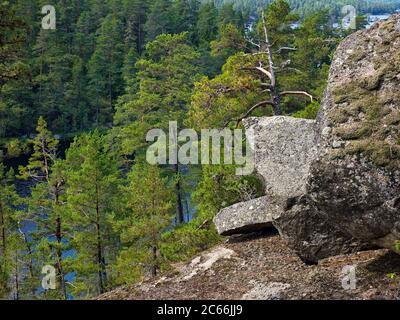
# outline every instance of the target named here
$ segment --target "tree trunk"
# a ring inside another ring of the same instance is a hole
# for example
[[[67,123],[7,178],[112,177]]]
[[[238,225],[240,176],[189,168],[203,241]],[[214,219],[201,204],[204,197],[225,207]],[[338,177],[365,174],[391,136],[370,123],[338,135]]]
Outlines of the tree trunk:
[[[57,274],[57,278],[59,279],[59,283],[62,293],[64,299],[67,300],[67,294],[66,285],[64,277],[65,276],[64,274],[62,260],[62,250],[60,249],[62,242],[62,221],[60,216],[58,215],[56,219],[56,236],[57,244],[58,244],[56,253],[57,257],[57,262],[56,266]],[[59,190],[58,186],[56,186],[55,195],[55,203],[57,207],[60,206],[59,195]]]
[[[185,222],[184,219],[184,213],[182,201],[182,191],[180,178],[179,173],[180,173],[179,168],[179,164],[176,164],[175,167],[175,172],[177,176],[177,181],[175,186],[177,199],[176,206],[176,218],[177,224],[182,224]]]
[[[63,267],[62,260],[62,251],[59,247],[62,243],[61,221],[61,217],[57,217],[56,222],[57,227],[56,228],[56,237],[58,245],[56,255],[57,253],[57,276],[59,280],[59,284],[62,291],[63,297],[66,301],[67,297],[66,285],[65,283]]]
[[[276,116],[282,115],[282,111],[280,107],[281,97],[278,90],[276,76],[275,72],[275,68],[271,46],[269,39],[269,36],[266,23],[264,10],[262,8],[262,17],[263,27],[265,38],[265,51],[267,54],[268,58],[269,70],[271,77],[271,93],[273,104],[272,106],[275,117]]]
[[[152,253],[153,263],[151,267],[151,274],[154,279],[157,275],[158,266],[157,259],[157,248],[158,247],[154,246],[152,248]]]
[[[102,250],[101,237],[100,230],[100,226],[97,222],[96,224],[97,242],[97,256],[98,270],[99,284],[99,288],[100,294],[104,293],[105,291],[105,285],[103,275],[103,264],[104,260]]]
[[[3,207],[1,203],[0,204],[0,224],[1,238],[2,242],[0,254],[1,257],[5,257],[6,251],[6,235],[5,224],[5,220],[4,216]],[[4,262],[5,264],[5,261]]]
[[[101,237],[100,215],[100,209],[98,197],[98,187],[96,184],[96,192],[97,196],[96,203],[96,225],[97,247],[97,258],[98,268],[99,286],[99,290],[101,294],[105,292],[106,283],[107,275],[105,265],[106,267],[106,262],[104,257],[103,254],[103,249]]]
[[[15,259],[15,300],[19,300],[20,299],[19,284],[19,278],[18,261],[18,255],[16,252]]]
[[[28,262],[28,266],[29,274],[32,281],[34,279],[33,262],[32,250],[31,246],[28,241],[28,239],[25,233],[23,233],[21,229],[19,229],[21,234],[23,237],[24,241],[27,251],[29,258]],[[35,294],[35,288],[31,287],[31,290],[32,298]],[[17,261],[16,262],[17,264]]]

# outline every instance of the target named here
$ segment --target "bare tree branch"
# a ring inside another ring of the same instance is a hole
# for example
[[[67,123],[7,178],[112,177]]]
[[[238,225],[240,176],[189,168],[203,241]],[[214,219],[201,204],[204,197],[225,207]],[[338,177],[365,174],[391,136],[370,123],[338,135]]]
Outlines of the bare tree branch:
[[[258,47],[256,48],[261,48],[261,45],[254,42],[255,41],[247,37],[244,39],[252,45]]]
[[[266,55],[267,53],[268,52],[261,51],[260,52],[256,52],[252,53],[244,54],[244,56],[251,56]]]
[[[251,115],[252,112],[261,107],[268,105],[274,106],[274,102],[271,100],[266,100],[258,103],[252,107],[247,111],[245,115],[238,119],[229,121],[228,123],[232,121],[236,121],[237,125],[238,126],[241,121]]]
[[[266,83],[261,83],[261,86],[266,88],[269,89],[273,89],[271,85],[272,84]]]
[[[272,81],[273,78],[271,73],[265,69],[261,67],[244,67],[246,68],[241,68],[241,70],[247,70],[249,71],[256,70],[264,74],[265,75]]]
[[[312,103],[313,101],[314,100],[312,95],[304,91],[285,91],[280,93],[282,96],[285,95],[301,95],[309,97],[311,100]]]
[[[281,53],[283,51],[297,51],[297,48],[291,47],[283,47],[279,48],[276,52],[277,53]]]
[[[286,71],[290,71],[288,70],[296,72],[300,74],[304,74],[304,72],[299,69],[291,67],[285,67],[285,68],[280,70],[280,72]]]

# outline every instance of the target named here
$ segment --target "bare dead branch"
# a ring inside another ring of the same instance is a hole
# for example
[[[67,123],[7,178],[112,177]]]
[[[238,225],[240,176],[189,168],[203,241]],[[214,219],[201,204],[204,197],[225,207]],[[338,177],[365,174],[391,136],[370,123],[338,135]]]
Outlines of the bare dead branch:
[[[243,55],[245,56],[251,56],[266,55],[267,53],[268,52],[261,51],[259,52],[252,53],[246,54]]]
[[[274,104],[275,103],[271,100],[266,100],[258,103],[252,107],[247,111],[245,115],[238,119],[229,121],[225,126],[231,122],[232,121],[236,121],[236,125],[238,126],[241,121],[251,115],[252,112],[261,107],[269,105],[273,106]]]
[[[260,72],[267,76],[271,81],[273,78],[271,73],[265,69],[261,67],[244,67],[246,68],[241,68],[241,70],[253,71],[255,70]]]
[[[297,51],[297,48],[291,47],[283,47],[279,48],[276,52],[277,53],[281,53],[283,51]]]
[[[271,84],[267,83],[261,83],[261,86],[266,87],[264,88],[272,89],[272,88]]]
[[[312,95],[304,91],[285,91],[280,93],[282,95],[280,96],[289,95],[301,95],[309,97],[311,100],[312,103],[313,101],[314,100]]]
[[[207,219],[199,226],[198,226],[197,230],[206,229],[209,224],[209,219]]]
[[[258,48],[261,48],[261,45],[254,42],[255,41],[247,37],[248,38],[244,39],[252,45]]]
[[[286,67],[283,69],[279,70],[280,72],[287,71],[292,71],[296,72],[300,74],[304,74],[304,72],[299,69],[291,67]]]

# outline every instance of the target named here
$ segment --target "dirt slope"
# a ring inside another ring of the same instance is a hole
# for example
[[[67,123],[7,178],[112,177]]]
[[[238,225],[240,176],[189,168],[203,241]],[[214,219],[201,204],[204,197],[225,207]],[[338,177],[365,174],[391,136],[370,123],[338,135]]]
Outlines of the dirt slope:
[[[368,251],[355,254],[335,257],[323,260],[317,265],[306,265],[286,246],[281,238],[275,234],[258,234],[229,240],[225,243],[204,253],[187,264],[175,266],[175,271],[155,280],[145,281],[139,285],[131,287],[121,287],[99,297],[98,299],[163,299],[258,299],[262,300],[275,299],[397,299],[400,295],[400,282],[389,279],[388,274],[393,273],[400,273],[400,256],[385,250]],[[342,288],[343,268],[348,265],[356,265],[356,288],[352,290],[346,290]]]

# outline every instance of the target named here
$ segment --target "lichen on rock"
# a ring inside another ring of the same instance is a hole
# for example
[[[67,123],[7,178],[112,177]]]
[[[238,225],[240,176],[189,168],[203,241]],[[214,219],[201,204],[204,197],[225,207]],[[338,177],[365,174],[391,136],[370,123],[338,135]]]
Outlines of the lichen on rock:
[[[395,243],[389,243],[394,239],[400,239],[400,235],[396,228],[400,220],[400,95],[398,88],[400,84],[400,14],[392,16],[386,21],[375,24],[371,29],[358,32],[345,39],[338,48],[332,65],[326,92],[318,118],[316,127],[319,145],[318,158],[312,165],[308,181],[308,194],[321,214],[331,223],[359,240],[392,249]],[[331,133],[327,135],[321,134],[326,127],[331,127]],[[336,148],[338,140],[342,142],[341,147]],[[365,52],[361,58],[359,51]]]
[[[400,84],[400,31],[397,20],[393,18],[375,26],[369,33],[365,32],[357,33],[345,40],[338,52],[345,55],[348,51],[353,53],[339,60],[344,62],[333,69],[338,73],[335,82],[331,83],[330,94],[334,107],[329,108],[327,119],[335,126],[334,135],[346,142],[345,148],[335,155],[340,156],[357,154],[364,156],[377,166],[387,167],[391,169],[400,169],[400,93],[398,89]],[[350,71],[349,77],[340,77],[340,71],[344,69]],[[349,49],[352,44],[355,48]]]
[[[357,32],[345,39],[337,49],[331,68],[327,87],[316,122],[287,117],[253,118],[243,121],[246,129],[252,128],[255,133],[255,164],[258,174],[264,178],[269,204],[266,208],[272,208],[273,223],[287,243],[304,261],[314,262],[330,256],[358,251],[376,246],[393,249],[400,236],[400,93],[398,89],[400,84],[400,13],[376,24],[370,29]]]

